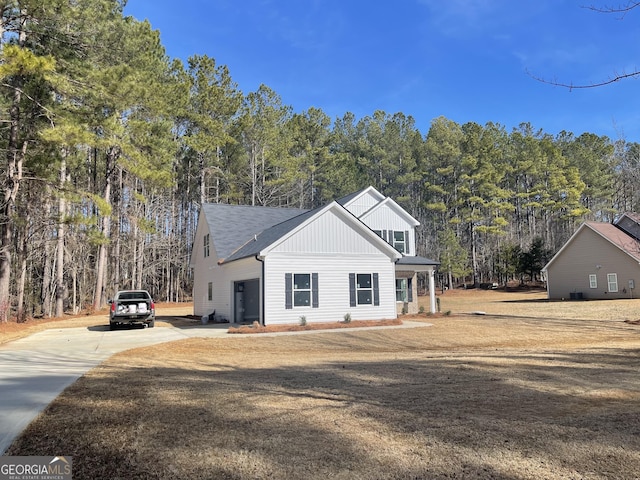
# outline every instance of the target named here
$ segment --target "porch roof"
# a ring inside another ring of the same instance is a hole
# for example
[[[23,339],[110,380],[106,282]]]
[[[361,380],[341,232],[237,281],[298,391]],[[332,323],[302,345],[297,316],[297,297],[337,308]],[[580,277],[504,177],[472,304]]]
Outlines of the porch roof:
[[[401,270],[403,271],[410,270],[418,272],[424,272],[434,270],[440,265],[440,262],[434,260],[419,256],[404,256],[397,260],[396,265],[396,270]]]

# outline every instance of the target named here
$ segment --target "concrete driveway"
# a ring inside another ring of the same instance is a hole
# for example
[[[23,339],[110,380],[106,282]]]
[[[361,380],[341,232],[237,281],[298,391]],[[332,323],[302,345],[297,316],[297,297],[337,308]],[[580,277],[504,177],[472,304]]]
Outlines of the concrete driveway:
[[[113,354],[129,349],[193,337],[226,337],[229,325],[209,324],[185,328],[168,327],[144,328],[134,328],[111,331],[105,326],[51,329],[0,346],[0,456],[4,453],[13,441],[40,412],[68,386],[90,369],[98,365]]]
[[[195,324],[184,327],[131,328],[112,331],[105,325],[86,327],[49,329],[0,346],[0,456],[6,451],[13,441],[34,418],[68,386],[90,369],[98,365],[113,354],[129,349],[188,338],[202,337],[239,338],[243,335],[227,335],[229,324]],[[427,323],[404,321],[403,325],[383,327],[360,327],[358,331],[381,329],[410,328],[432,326]],[[318,333],[320,331],[300,331],[296,332],[260,334],[260,338],[278,335],[292,335]],[[323,331],[338,334],[345,331],[338,329]]]

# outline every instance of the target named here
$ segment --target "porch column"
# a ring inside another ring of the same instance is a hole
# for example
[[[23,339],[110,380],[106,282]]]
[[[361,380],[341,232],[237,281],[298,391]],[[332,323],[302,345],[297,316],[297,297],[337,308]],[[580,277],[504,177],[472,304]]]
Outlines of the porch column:
[[[430,306],[430,312],[433,314],[437,312],[436,308],[435,285],[435,269],[431,269],[429,272],[429,284]]]

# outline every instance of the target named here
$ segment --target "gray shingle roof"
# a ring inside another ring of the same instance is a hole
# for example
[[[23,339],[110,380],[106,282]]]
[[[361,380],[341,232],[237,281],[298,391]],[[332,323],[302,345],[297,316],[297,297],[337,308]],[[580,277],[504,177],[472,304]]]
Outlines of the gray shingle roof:
[[[225,259],[237,249],[267,229],[308,211],[301,209],[218,204],[203,204],[202,208],[209,226],[214,247],[219,259]]]
[[[244,244],[230,255],[223,263],[229,262],[256,255],[265,248],[282,237],[316,213],[318,209],[310,211],[307,211],[273,226],[252,237]]]
[[[440,262],[434,260],[419,256],[404,256],[395,263],[402,265],[433,265],[435,266],[440,265]]]

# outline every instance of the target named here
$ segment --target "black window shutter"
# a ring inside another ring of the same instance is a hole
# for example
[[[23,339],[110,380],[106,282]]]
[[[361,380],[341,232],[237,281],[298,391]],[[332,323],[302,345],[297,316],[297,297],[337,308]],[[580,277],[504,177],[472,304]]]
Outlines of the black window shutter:
[[[407,283],[408,295],[408,302],[413,302],[412,282],[412,278],[409,278]]]
[[[349,286],[350,302],[350,306],[355,308],[356,304],[356,284],[355,273],[350,273],[349,276]]]
[[[409,231],[405,231],[405,254],[409,254],[410,253],[409,242]]]
[[[379,282],[378,273],[373,273],[373,296],[374,304],[375,306],[379,306],[380,302],[379,297]]]
[[[318,308],[319,306],[319,301],[318,280],[318,273],[312,273],[312,308]]]
[[[293,288],[292,273],[285,273],[285,309],[293,309]]]

